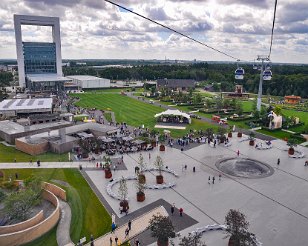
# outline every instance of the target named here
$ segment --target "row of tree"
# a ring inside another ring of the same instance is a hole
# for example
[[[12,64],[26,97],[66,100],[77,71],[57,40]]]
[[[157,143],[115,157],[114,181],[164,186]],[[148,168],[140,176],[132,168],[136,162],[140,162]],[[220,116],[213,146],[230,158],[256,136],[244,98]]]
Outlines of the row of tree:
[[[69,75],[78,74],[82,75],[84,74],[98,76],[111,79],[112,80],[155,80],[160,78],[193,79],[197,81],[208,83],[212,83],[217,91],[233,91],[235,83],[243,84],[246,91],[257,93],[259,80],[260,76],[259,71],[253,70],[252,65],[243,65],[245,72],[245,78],[241,81],[235,81],[234,77],[234,73],[236,66],[235,64],[218,64],[198,63],[200,64],[182,65],[145,65],[122,68],[113,67],[101,69],[96,69],[88,67],[70,67],[64,68],[64,74]],[[272,68],[273,76],[272,80],[264,83],[263,94],[266,94],[282,96],[292,94],[304,97],[308,97],[308,66],[282,65],[274,65]]]

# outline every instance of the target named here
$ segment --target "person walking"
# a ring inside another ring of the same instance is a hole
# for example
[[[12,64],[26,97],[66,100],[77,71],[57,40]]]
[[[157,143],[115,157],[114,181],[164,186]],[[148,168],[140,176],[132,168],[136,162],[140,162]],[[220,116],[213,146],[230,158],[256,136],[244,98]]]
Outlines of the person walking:
[[[112,228],[112,232],[113,234],[116,228],[116,225],[113,221],[112,223],[112,227],[111,225]]]
[[[125,238],[129,235],[129,231],[130,231],[128,227],[125,229]]]
[[[174,203],[171,207],[171,214],[173,215],[175,211],[175,207]]]
[[[195,172],[196,171],[194,166],[193,168],[193,172]]]
[[[110,246],[112,246],[113,242],[113,240],[111,236],[110,238]]]
[[[149,152],[149,159],[151,159],[151,154]]]
[[[211,177],[209,176],[208,180],[208,184],[212,183],[211,182]]]
[[[304,166],[308,166],[308,161],[305,161],[305,162]]]
[[[219,176],[219,182],[221,179],[222,175],[220,173]]]
[[[114,240],[115,240],[116,245],[118,245],[118,237],[116,236]]]
[[[135,246],[140,246],[140,242],[138,238],[136,239],[135,240]]]
[[[90,237],[90,246],[94,246],[94,238],[92,234]]]
[[[183,208],[180,208],[179,211],[180,216],[182,217],[183,215]]]
[[[237,156],[241,155],[240,154],[240,150],[237,151]]]
[[[131,227],[132,223],[130,219],[128,222],[128,229],[131,230]]]
[[[213,185],[215,181],[215,176],[213,176],[212,181]]]
[[[280,164],[280,158],[278,158],[277,163],[278,167]]]

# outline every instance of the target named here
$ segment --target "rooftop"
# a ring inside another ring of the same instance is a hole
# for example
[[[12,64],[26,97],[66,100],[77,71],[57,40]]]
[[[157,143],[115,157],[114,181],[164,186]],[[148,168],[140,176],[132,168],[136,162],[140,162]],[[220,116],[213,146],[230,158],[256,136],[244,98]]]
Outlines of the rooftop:
[[[0,127],[1,131],[6,133],[9,134],[14,134],[21,133],[27,131],[33,131],[41,129],[47,128],[47,129],[52,127],[61,125],[64,127],[71,124],[71,122],[64,121],[45,123],[41,124],[37,124],[29,126],[24,126],[12,121],[6,120],[4,121],[0,121]]]
[[[48,82],[50,81],[63,82],[69,81],[72,80],[67,77],[61,76],[57,74],[27,74],[27,78],[32,82]]]
[[[71,79],[82,80],[99,80],[104,78],[95,77],[97,76],[83,75],[75,75],[71,76],[66,76]]]
[[[36,99],[10,99],[4,100],[1,102],[0,103],[0,111],[20,110],[42,109],[51,109],[52,107],[52,98],[38,98]]]

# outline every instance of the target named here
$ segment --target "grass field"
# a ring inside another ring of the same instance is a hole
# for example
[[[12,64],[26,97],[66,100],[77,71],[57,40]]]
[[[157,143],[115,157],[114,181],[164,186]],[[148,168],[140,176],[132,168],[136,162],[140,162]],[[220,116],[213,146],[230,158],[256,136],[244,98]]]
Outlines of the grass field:
[[[73,242],[77,243],[80,238],[86,236],[88,241],[92,233],[95,238],[104,234],[111,230],[111,218],[85,180],[77,169],[11,169],[9,170],[2,170],[7,180],[10,175],[13,176],[17,171],[20,179],[24,179],[32,175],[41,177],[45,181],[53,182],[52,179],[66,181],[70,187],[60,186],[67,191],[68,202],[72,211],[72,218],[70,231],[70,235]],[[43,246],[47,245],[50,246],[57,245],[56,240],[56,229],[54,229],[35,241],[26,245],[31,246]],[[60,185],[55,183],[56,185]],[[103,172],[102,177],[103,179]]]
[[[29,162],[31,159],[34,163],[36,160],[40,160],[42,162],[47,162],[58,161],[62,162],[69,161],[68,159],[68,155],[66,152],[65,154],[47,153],[35,156],[32,156],[22,152],[18,150],[13,147],[0,144],[0,162],[5,162],[10,163],[14,162],[15,157],[16,158],[16,162]]]
[[[282,113],[286,115],[287,116],[294,116],[299,118],[301,122],[305,122],[303,123],[308,124],[308,114],[307,112],[303,112],[292,110],[286,109],[282,109]]]
[[[129,97],[118,94],[98,94],[87,93],[83,94],[78,94],[80,101],[75,104],[78,106],[92,108],[94,107],[100,109],[105,110],[109,108],[114,112],[117,122],[125,122],[130,125],[138,127],[144,124],[144,126],[152,128],[155,124],[155,120],[154,115],[158,113],[163,111],[163,109],[159,107],[152,105],[133,99]]]

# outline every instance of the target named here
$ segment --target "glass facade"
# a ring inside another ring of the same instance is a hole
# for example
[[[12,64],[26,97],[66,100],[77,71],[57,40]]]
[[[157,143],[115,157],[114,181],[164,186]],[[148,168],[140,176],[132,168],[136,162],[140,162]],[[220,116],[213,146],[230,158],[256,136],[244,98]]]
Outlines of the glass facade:
[[[53,73],[57,73],[56,60],[56,44],[54,43],[32,42],[23,42],[23,50],[25,70],[25,74],[32,74]]]

